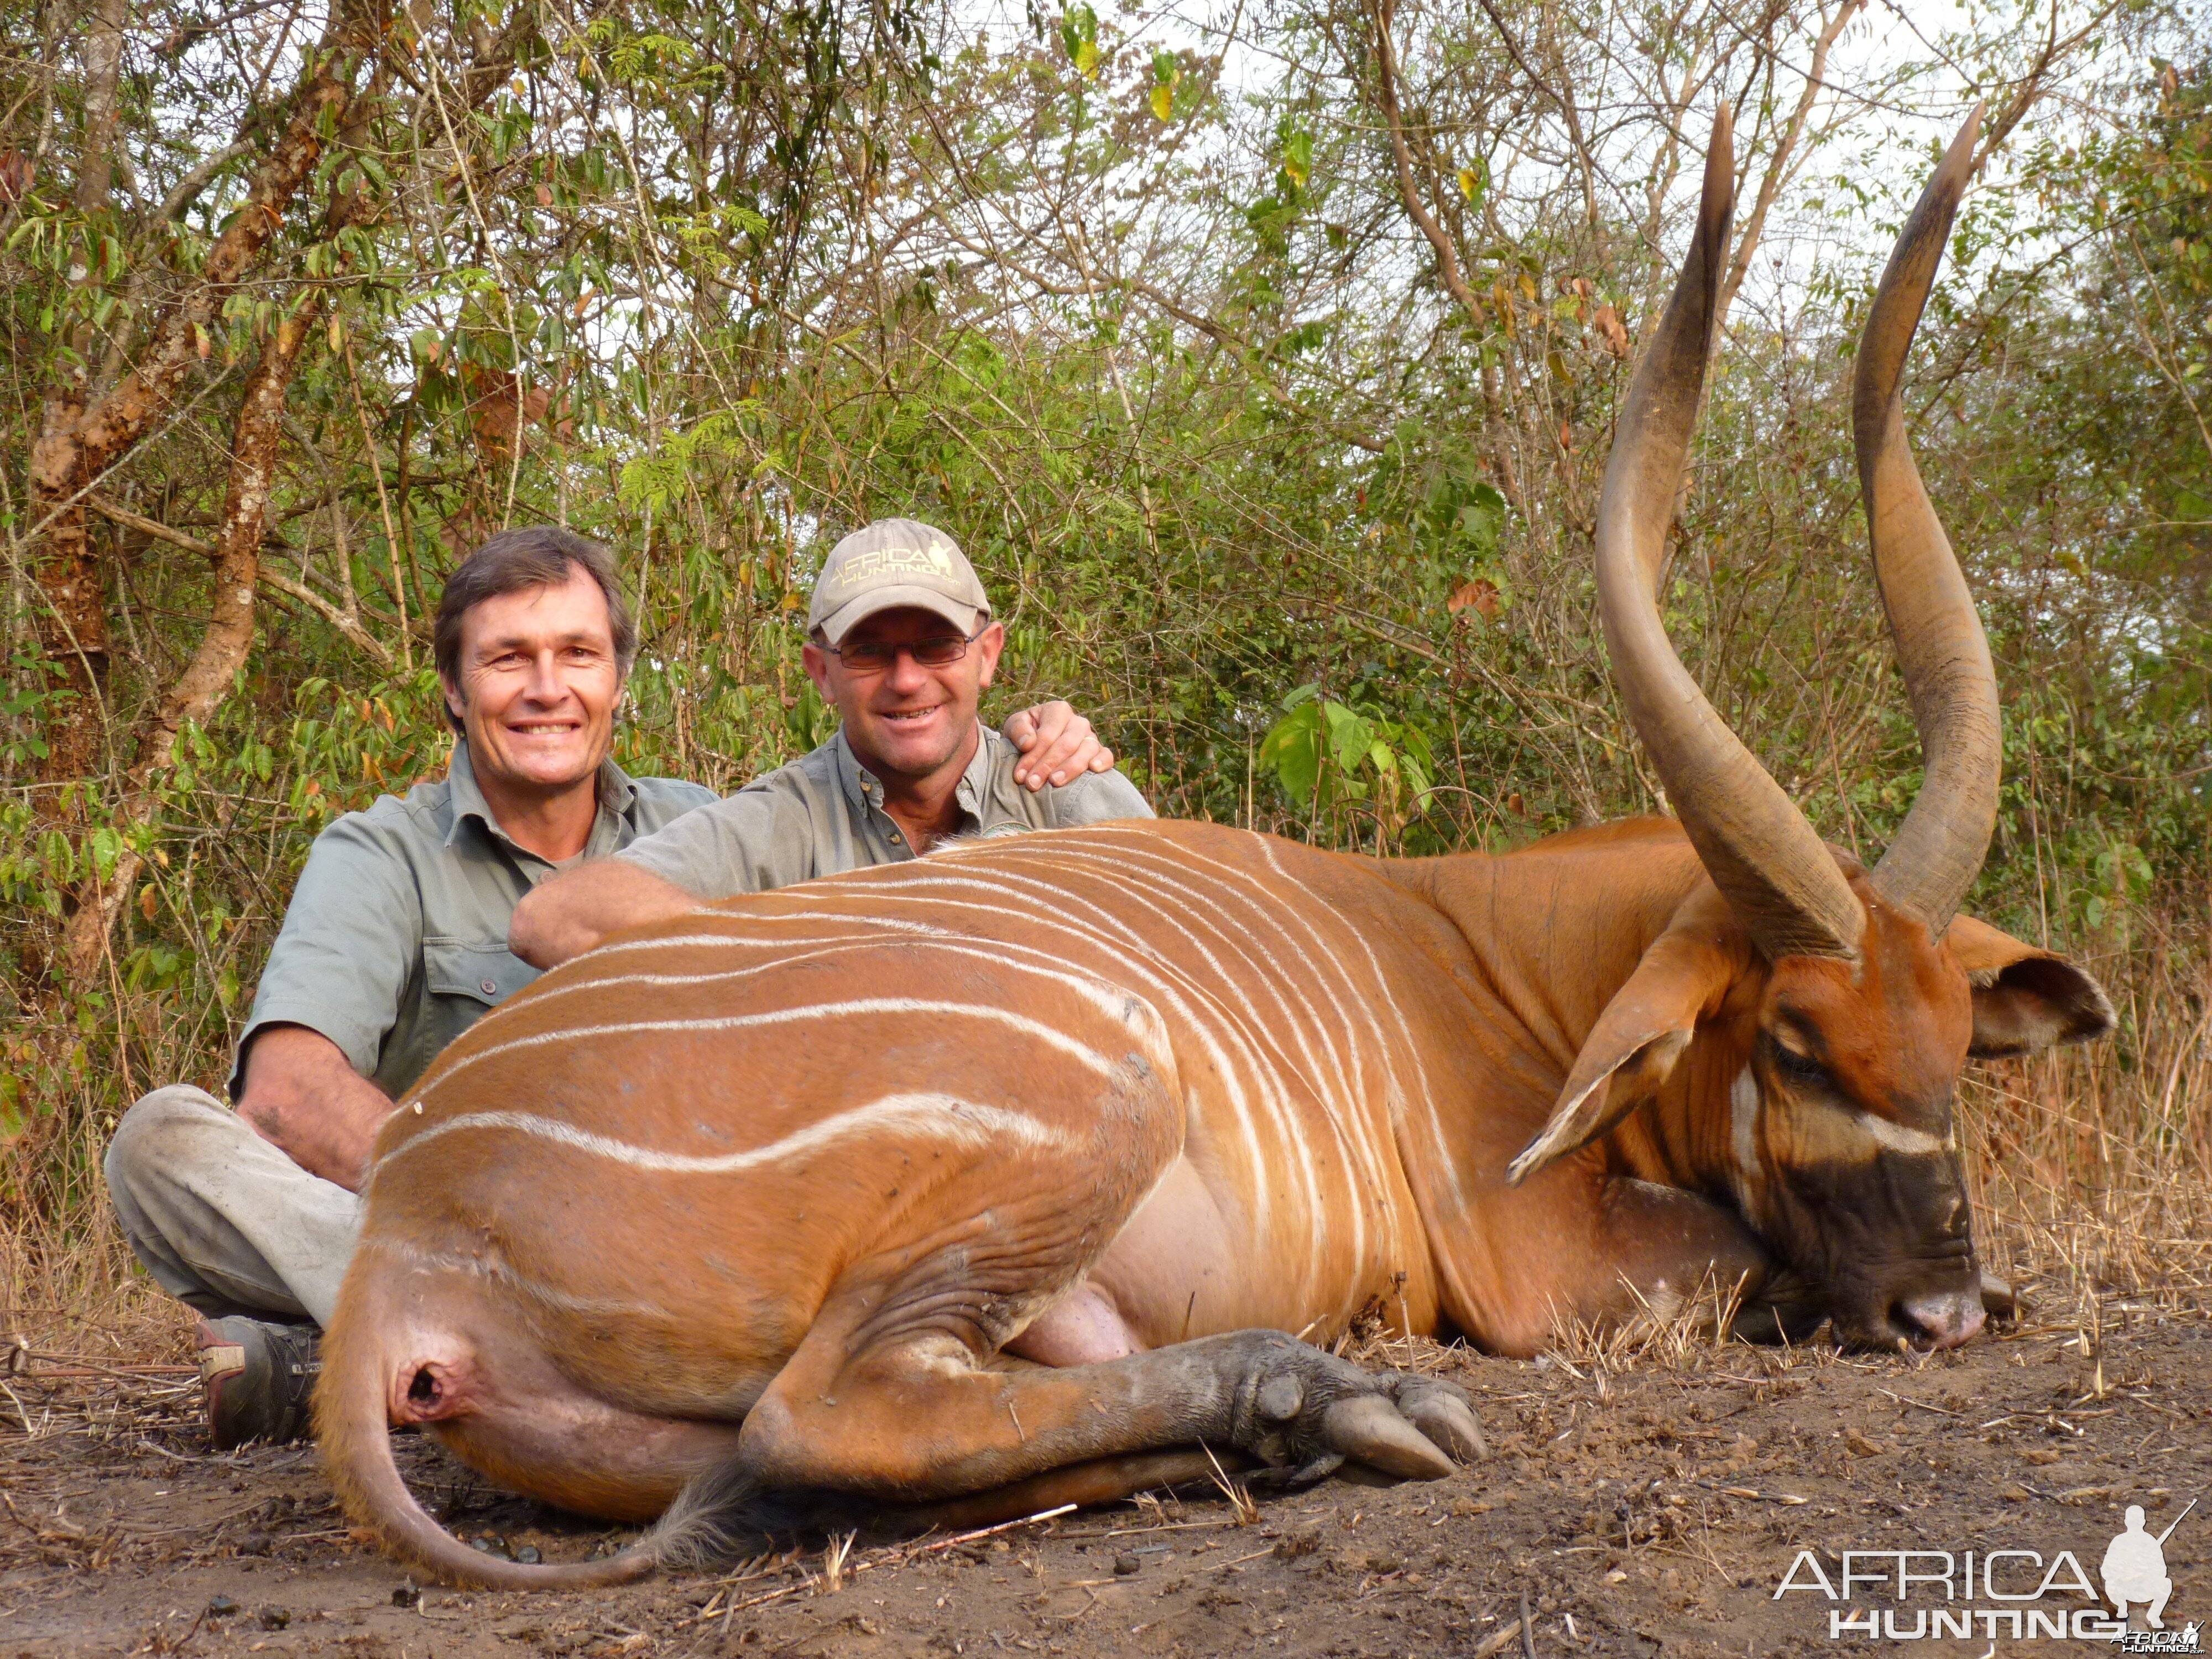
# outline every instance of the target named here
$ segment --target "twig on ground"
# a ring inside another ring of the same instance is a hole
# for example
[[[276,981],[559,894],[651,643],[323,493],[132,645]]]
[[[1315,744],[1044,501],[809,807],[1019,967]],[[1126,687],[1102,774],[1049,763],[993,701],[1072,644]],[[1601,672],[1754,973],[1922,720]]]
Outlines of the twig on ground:
[[[1209,1462],[1216,1484],[1228,1502],[1234,1523],[1241,1527],[1256,1524],[1261,1517],[1259,1509],[1248,1487],[1231,1480],[1210,1447],[1200,1443]]]
[[[12,1389],[3,1382],[0,1382],[0,1393],[5,1393],[21,1423],[27,1439],[37,1437],[37,1431],[32,1427],[23,1405]]]
[[[1886,1395],[1903,1405],[1912,1407],[1937,1414],[1954,1418],[1963,1415],[1960,1412],[1899,1395],[1886,1388],[1878,1388],[1877,1392]]]
[[[1078,1505],[1068,1504],[1023,1517],[952,1535],[902,1551],[894,1551],[883,1557],[846,1565],[843,1557],[852,1543],[848,1534],[841,1551],[833,1540],[838,1556],[834,1582],[828,1575],[818,1580],[811,1575],[799,1583],[782,1586],[744,1600],[732,1600],[723,1615],[726,1632],[735,1612],[783,1600],[823,1583],[832,1583],[834,1588],[841,1588],[844,1578],[884,1565],[902,1565],[921,1557],[1073,1512]]]
[[[83,1356],[41,1353],[25,1350],[22,1356],[27,1362],[56,1364],[76,1369],[41,1371],[23,1370],[22,1375],[34,1378],[98,1375],[128,1382],[141,1382],[157,1375],[193,1375],[198,1368],[188,1365],[138,1365],[118,1368],[100,1364]]]

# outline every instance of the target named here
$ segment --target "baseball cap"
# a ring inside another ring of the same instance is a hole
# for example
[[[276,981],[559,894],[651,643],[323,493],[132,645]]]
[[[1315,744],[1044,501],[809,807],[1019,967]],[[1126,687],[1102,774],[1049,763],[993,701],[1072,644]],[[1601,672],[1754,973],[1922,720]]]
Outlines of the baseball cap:
[[[904,517],[875,521],[844,538],[833,548],[816,583],[808,617],[808,630],[820,629],[830,646],[837,645],[848,630],[867,617],[894,607],[920,607],[944,617],[965,635],[974,635],[990,615],[989,599],[969,561],[949,535],[925,523]]]

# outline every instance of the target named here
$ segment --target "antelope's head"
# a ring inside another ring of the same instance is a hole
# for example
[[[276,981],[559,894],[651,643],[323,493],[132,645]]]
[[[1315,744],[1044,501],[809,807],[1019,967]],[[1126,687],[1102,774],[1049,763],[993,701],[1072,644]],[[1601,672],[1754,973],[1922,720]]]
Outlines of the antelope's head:
[[[1662,1089],[1700,1030],[1729,1057],[1711,1098],[1695,1102],[1741,1215],[1781,1260],[1790,1335],[1830,1316],[1841,1339],[1880,1346],[1945,1347],[1971,1338],[1984,1323],[1981,1279],[1954,1123],[1955,1085],[1968,1056],[2015,1054],[2105,1035],[2113,1018],[2102,989],[2073,965],[1957,913],[1995,830],[2001,758],[1997,692],[1988,647],[1963,575],[1923,486],[1905,436],[1900,388],[1905,362],[1972,165],[1978,111],[1950,147],[1903,231],[1870,312],[1856,362],[1853,429],[1875,573],[1925,755],[1924,783],[1891,846],[1871,872],[1829,847],[1715,711],[1670,647],[1656,605],[1670,524],[1698,406],[1729,252],[1734,176],[1729,120],[1724,111],[1709,153],[1698,228],[1672,299],[1632,383],[1604,479],[1596,533],[1600,600],[1611,664],[1631,717],[1710,880],[1687,899],[1588,1037],[1547,1125],[1511,1167],[1515,1180],[1596,1139]]]

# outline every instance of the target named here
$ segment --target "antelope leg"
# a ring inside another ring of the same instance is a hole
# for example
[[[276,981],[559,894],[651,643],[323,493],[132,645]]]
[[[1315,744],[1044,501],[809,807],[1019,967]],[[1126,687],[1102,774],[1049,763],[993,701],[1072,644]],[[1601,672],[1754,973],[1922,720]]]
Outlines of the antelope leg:
[[[823,1317],[747,1418],[738,1442],[743,1472],[765,1489],[836,1491],[907,1504],[981,1493],[1099,1460],[1205,1444],[1243,1452],[1303,1479],[1320,1479],[1351,1457],[1400,1477],[1436,1479],[1453,1470],[1453,1457],[1395,1403],[1401,1382],[1370,1374],[1277,1331],[1251,1330],[1209,1337],[1097,1364],[1054,1370],[984,1370],[967,1348],[943,1334],[921,1335],[851,1351],[852,1320]],[[1424,1378],[1420,1414],[1437,1422],[1438,1400],[1453,1399],[1465,1415],[1443,1438],[1464,1445],[1480,1437],[1463,1395]]]
[[[1014,1520],[1072,1504],[1085,1507],[1118,1502],[1140,1492],[1211,1486],[1248,1468],[1252,1461],[1230,1448],[1214,1455],[1203,1449],[1176,1449],[1085,1461],[977,1494],[902,1510],[893,1517],[902,1527],[962,1530]]]
[[[1589,1275],[1589,1292],[1572,1310],[1577,1316],[1600,1324],[1695,1319],[1734,1298],[1737,1310],[1732,1327],[1738,1334],[1759,1340],[1777,1330],[1807,1334],[1820,1317],[1818,1310],[1800,1310],[1786,1275],[1778,1273],[1765,1248],[1734,1212],[1693,1193],[1628,1178],[1607,1181],[1599,1215],[1601,1246],[1610,1270]]]

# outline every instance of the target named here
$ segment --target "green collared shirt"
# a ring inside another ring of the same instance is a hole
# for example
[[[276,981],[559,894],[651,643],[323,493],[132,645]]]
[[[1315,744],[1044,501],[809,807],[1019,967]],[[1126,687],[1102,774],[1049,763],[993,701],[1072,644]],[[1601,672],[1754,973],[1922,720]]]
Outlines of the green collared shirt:
[[[317,837],[264,969],[228,1085],[238,1098],[246,1048],[259,1029],[278,1023],[307,1026],[337,1043],[356,1070],[397,1100],[443,1048],[495,1005],[530,983],[539,972],[507,951],[507,931],[515,906],[557,866],[517,844],[498,826],[475,779],[465,742],[457,740],[447,777],[338,818]],[[599,770],[597,815],[583,856],[607,856],[718,798],[705,787],[670,779],[631,779],[610,760]]]
[[[818,876],[915,857],[896,821],[884,810],[882,785],[856,759],[842,731],[816,750],[756,780],[735,793],[635,842],[620,855],[703,899],[769,890]],[[1142,795],[1117,771],[1086,775],[1063,786],[1033,792],[1013,781],[1019,750],[1000,733],[981,726],[976,753],[955,789],[961,813],[959,833],[988,835],[1154,816]]]

